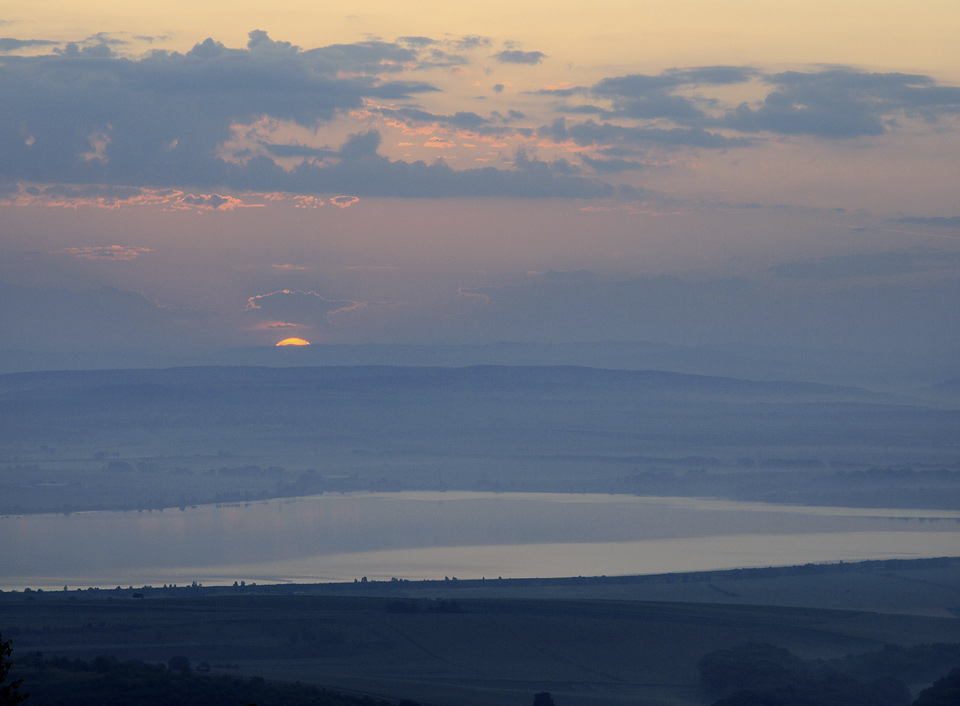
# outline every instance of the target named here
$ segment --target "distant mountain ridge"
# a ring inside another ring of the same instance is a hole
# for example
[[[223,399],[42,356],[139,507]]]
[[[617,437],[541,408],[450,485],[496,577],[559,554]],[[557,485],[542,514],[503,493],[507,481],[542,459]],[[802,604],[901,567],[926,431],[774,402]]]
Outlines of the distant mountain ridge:
[[[52,352],[0,350],[0,373],[57,370],[135,369],[217,365],[234,366],[305,367],[376,365],[422,367],[463,367],[475,365],[544,366],[568,365],[621,370],[652,370],[756,380],[791,380],[889,388],[925,387],[960,376],[960,348],[955,355],[931,355],[927,358],[895,359],[883,350],[839,351],[763,346],[691,346],[642,341],[600,341],[576,343],[534,343],[506,342],[464,345],[322,344],[300,347],[255,346],[181,355],[135,352]]]
[[[15,394],[57,389],[85,390],[167,388],[186,387],[196,392],[211,387],[242,385],[311,385],[323,388],[396,390],[453,386],[462,388],[507,389],[570,390],[580,387],[597,388],[611,387],[626,390],[706,394],[813,395],[819,397],[881,400],[888,396],[857,387],[793,381],[762,381],[655,370],[617,370],[568,365],[548,366],[520,366],[480,365],[460,367],[369,366],[323,366],[311,367],[197,366],[162,368],[77,371],[50,371],[0,374],[0,394]]]

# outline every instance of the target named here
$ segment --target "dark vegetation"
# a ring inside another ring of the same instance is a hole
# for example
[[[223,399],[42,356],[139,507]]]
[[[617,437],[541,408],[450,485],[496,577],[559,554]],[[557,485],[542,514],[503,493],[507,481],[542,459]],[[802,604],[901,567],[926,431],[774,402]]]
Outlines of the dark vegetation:
[[[908,706],[912,701],[908,683],[928,683],[960,663],[960,643],[921,645],[907,648],[897,645],[886,645],[882,650],[827,660],[804,660],[784,649],[770,644],[747,643],[730,649],[716,651],[705,656],[699,663],[702,684],[709,695],[719,697],[714,706],[875,706]]]
[[[938,680],[930,687],[923,690],[915,701],[914,706],[954,706],[960,702],[960,666]]]
[[[0,374],[0,513],[67,512],[85,509],[150,509],[344,491],[450,489],[505,491],[610,492],[659,495],[718,496],[746,500],[875,507],[960,508],[960,450],[955,443],[960,411],[954,402],[881,394],[858,388],[806,383],[753,381],[662,372],[560,367],[480,367],[462,368],[331,367],[327,368],[197,368]]]
[[[8,683],[7,678],[11,668],[10,657],[12,653],[12,648],[9,640],[4,641],[0,633],[0,706],[16,706],[26,700],[30,695],[26,693],[21,693],[20,688],[23,682],[22,678],[13,680]]]
[[[308,685],[267,681],[259,677],[244,678],[196,673],[186,657],[172,657],[167,664],[148,664],[137,660],[120,661],[108,656],[99,656],[90,661],[61,658],[36,659],[20,663],[22,673],[31,686],[30,703],[63,706],[226,706],[257,704],[264,706],[388,706],[392,702],[367,696],[356,696]],[[201,664],[200,669],[209,671],[209,666]]]
[[[529,704],[533,694],[549,693],[557,705],[613,706],[642,703],[700,706],[745,691],[780,698],[781,687],[799,693],[835,693],[855,706],[864,694],[881,699],[869,706],[902,706],[903,681],[914,694],[956,666],[960,651],[960,622],[955,618],[823,610],[611,600],[537,599],[543,587],[528,583],[524,598],[473,598],[467,585],[439,598],[410,582],[369,582],[350,596],[297,595],[298,586],[271,593],[272,587],[202,588],[11,593],[0,595],[0,630],[15,641],[20,661],[11,677],[22,679],[38,706],[56,706],[60,702],[37,696],[58,684],[73,683],[73,691],[140,679],[170,697],[194,679],[230,678],[196,686],[238,695],[257,675],[271,684],[287,683],[431,704],[489,706]],[[740,647],[745,641],[764,646],[756,656]]]

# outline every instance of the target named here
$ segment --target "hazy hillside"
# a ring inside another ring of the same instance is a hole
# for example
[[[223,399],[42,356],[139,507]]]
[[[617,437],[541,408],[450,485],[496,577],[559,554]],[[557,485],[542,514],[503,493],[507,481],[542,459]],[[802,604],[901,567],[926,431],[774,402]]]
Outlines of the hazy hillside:
[[[797,382],[762,382],[664,372],[609,370],[574,367],[496,367],[436,368],[344,367],[284,368],[222,367],[31,373],[0,375],[0,476],[2,511],[89,507],[166,506],[226,499],[302,494],[327,490],[441,488],[618,492],[675,495],[702,495],[837,504],[960,507],[960,449],[955,445],[960,409],[944,401],[925,402],[856,388]]]
[[[953,355],[904,355],[886,347],[858,350],[821,350],[796,347],[731,345],[717,346],[688,346],[642,341],[601,341],[580,343],[503,342],[481,345],[316,344],[306,347],[255,346],[224,349],[197,354],[179,356],[154,352],[113,352],[85,353],[74,351],[46,352],[26,350],[0,350],[0,373],[57,370],[134,369],[194,366],[243,366],[298,367],[354,366],[455,367],[482,365],[519,366],[583,366],[623,370],[663,370],[692,374],[767,380],[792,380],[898,388],[925,387],[960,375],[960,349]]]

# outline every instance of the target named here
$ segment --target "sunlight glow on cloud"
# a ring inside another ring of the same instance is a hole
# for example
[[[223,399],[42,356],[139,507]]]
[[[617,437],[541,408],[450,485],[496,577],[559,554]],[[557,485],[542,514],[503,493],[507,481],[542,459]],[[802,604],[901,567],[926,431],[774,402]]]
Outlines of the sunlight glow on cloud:
[[[471,291],[462,287],[458,289],[458,296],[470,299],[477,299],[485,303],[490,303],[490,296],[481,292]]]
[[[93,133],[88,138],[90,149],[88,152],[81,154],[81,158],[86,162],[97,161],[103,163],[107,162],[109,158],[106,155],[106,149],[110,142],[110,137],[108,133],[102,131]],[[29,145],[34,144],[31,141]]]
[[[233,196],[216,194],[192,194],[176,189],[150,189],[134,187],[91,184],[87,185],[53,185],[47,186],[19,185],[8,195],[0,197],[0,202],[23,206],[38,205],[71,209],[86,208],[117,210],[125,207],[146,206],[156,206],[171,210],[231,211],[237,208],[259,208],[264,204],[251,204]]]
[[[506,39],[502,51],[490,54],[491,39],[478,35],[370,40],[304,48],[254,29],[245,47],[231,48],[209,37],[185,53],[156,50],[139,57],[122,55],[118,38],[103,34],[49,55],[7,56],[0,65],[0,90],[6,101],[0,123],[5,159],[0,175],[7,180],[48,183],[178,186],[180,199],[169,205],[224,211],[246,205],[222,191],[292,193],[297,208],[316,208],[324,202],[314,194],[346,192],[357,196],[434,197],[511,196],[550,198],[594,198],[612,195],[623,182],[637,189],[649,163],[669,170],[705,159],[721,165],[728,150],[753,151],[790,140],[813,139],[849,143],[866,138],[889,140],[905,134],[955,133],[960,112],[960,86],[945,85],[929,75],[866,70],[837,64],[813,64],[776,72],[757,65],[682,66],[653,72],[628,71],[591,79],[544,74],[537,83],[546,88],[488,95],[490,109],[477,111],[476,78],[443,78],[438,72],[455,68],[478,75],[487,70],[500,88],[529,70],[546,71],[543,52],[522,50]],[[533,171],[504,157],[534,140],[542,152]],[[504,151],[503,155],[479,155],[491,165],[481,168],[453,168],[478,158],[474,144]],[[407,154],[389,154],[405,135],[430,136]],[[112,207],[119,199],[104,196],[98,205]],[[557,159],[563,151],[571,155],[566,165]]]
[[[124,261],[133,260],[143,253],[154,252],[150,248],[130,246],[112,245],[107,246],[67,247],[53,252],[55,254],[67,254],[84,259],[114,261]]]
[[[294,205],[295,208],[310,209],[315,209],[324,205],[324,201],[320,197],[305,195],[298,195],[293,197]]]
[[[348,311],[363,306],[363,302],[344,300],[330,300],[313,291],[283,289],[266,294],[256,295],[249,298],[245,309],[246,311],[262,309],[267,302],[286,300],[295,302],[300,306],[306,306],[308,311],[312,311],[325,317],[331,316],[344,311]]]
[[[261,207],[263,204],[245,204],[240,199],[230,196],[224,196],[215,194],[185,194],[178,197],[175,203],[187,207],[195,207],[204,210],[219,210],[228,211],[242,207]]]
[[[340,208],[347,208],[360,201],[359,197],[346,195],[341,195],[331,198],[331,203]]]

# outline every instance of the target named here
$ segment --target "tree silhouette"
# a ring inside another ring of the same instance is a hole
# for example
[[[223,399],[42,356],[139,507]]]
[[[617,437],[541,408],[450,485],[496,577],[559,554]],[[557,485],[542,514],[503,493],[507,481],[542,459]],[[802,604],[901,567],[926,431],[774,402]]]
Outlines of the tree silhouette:
[[[0,634],[0,706],[16,706],[26,700],[29,694],[20,694],[19,689],[23,680],[16,680],[4,685],[11,666],[10,659],[12,652],[10,641],[3,641]]]
[[[551,695],[549,692],[540,692],[535,694],[534,699],[533,706],[555,706]]]

